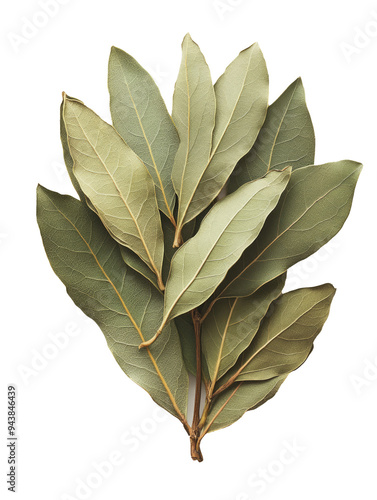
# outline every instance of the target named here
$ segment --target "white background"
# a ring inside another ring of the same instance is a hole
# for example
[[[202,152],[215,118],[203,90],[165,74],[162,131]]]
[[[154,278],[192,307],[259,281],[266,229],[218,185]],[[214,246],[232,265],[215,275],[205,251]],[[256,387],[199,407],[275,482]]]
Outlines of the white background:
[[[1,442],[1,496],[6,490],[6,393],[9,382],[18,385],[19,500],[112,499],[206,499],[210,500],[376,498],[377,433],[377,366],[375,231],[376,223],[377,3],[364,0],[271,1],[237,0],[140,0],[126,1],[72,0],[59,3],[46,19],[38,0],[1,2],[2,35],[1,40],[1,212],[0,234],[2,335],[0,408]],[[82,100],[108,121],[107,60],[111,44],[130,52],[155,78],[169,106],[180,61],[180,43],[187,30],[203,49],[215,80],[239,51],[258,40],[266,58],[271,81],[270,102],[301,74],[317,136],[317,163],[349,158],[365,164],[357,189],[352,212],[342,232],[313,258],[292,270],[290,285],[296,287],[331,282],[338,288],[330,316],[307,363],[290,377],[273,400],[227,429],[208,435],[203,442],[204,463],[190,460],[188,438],[177,420],[155,410],[150,397],[123,375],[108,349],[100,330],[76,309],[52,271],[45,256],[35,220],[35,188],[38,182],[59,192],[74,194],[64,169],[59,136],[59,108],[62,90]],[[118,459],[104,478],[96,473],[96,465],[114,458]],[[53,335],[66,345],[58,349],[52,347]]]

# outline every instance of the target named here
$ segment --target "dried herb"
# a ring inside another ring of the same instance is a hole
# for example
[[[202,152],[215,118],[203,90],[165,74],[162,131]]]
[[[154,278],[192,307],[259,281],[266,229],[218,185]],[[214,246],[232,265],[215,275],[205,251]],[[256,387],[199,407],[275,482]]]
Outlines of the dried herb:
[[[37,206],[38,222],[49,261],[75,304],[99,325],[113,354],[123,371],[150,394],[154,401],[180,420],[190,437],[192,458],[201,461],[200,443],[206,433],[228,426],[275,395],[283,381],[307,359],[328,315],[335,289],[329,284],[282,293],[288,268],[316,251],[338,233],[348,215],[361,165],[349,160],[314,166],[315,137],[301,80],[296,80],[275,102],[268,107],[268,74],[264,59],[257,43],[240,53],[213,86],[208,66],[199,48],[187,34],[182,44],[182,61],[174,93],[172,119],[152,78],[130,55],[113,47],[109,64],[109,90],[113,127],[79,101],[64,94],[61,109],[61,137],[67,170],[80,199],[62,195],[39,186]],[[196,377],[193,422],[188,423],[189,371]],[[201,390],[207,392],[204,408],[200,409]]]

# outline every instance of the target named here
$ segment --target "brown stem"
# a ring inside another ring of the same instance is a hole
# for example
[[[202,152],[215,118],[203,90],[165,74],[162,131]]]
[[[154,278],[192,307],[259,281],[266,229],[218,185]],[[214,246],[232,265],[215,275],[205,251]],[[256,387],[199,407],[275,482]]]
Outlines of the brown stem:
[[[221,386],[214,392],[213,397],[215,397],[217,396],[232,385],[235,381],[239,374],[239,371],[237,371],[237,373],[232,376],[226,383]]]
[[[192,426],[193,430],[197,428],[200,418],[199,412],[200,410],[201,388],[202,382],[201,372],[202,374],[201,353],[200,325],[200,312],[196,309],[192,311],[192,318],[194,326],[195,333],[196,355],[196,382],[195,395],[194,412]]]
[[[191,451],[191,455],[192,459],[201,462],[203,461],[203,456],[200,448],[199,437],[199,433],[198,435],[194,435],[190,437]]]
[[[195,394],[194,411],[191,434],[190,438],[191,442],[191,453],[192,459],[201,462],[203,458],[200,450],[198,441],[200,433],[199,425],[200,417],[200,403],[201,397],[202,375],[201,348],[201,344],[200,331],[201,327],[200,314],[198,310],[194,309],[191,313],[195,333],[196,355],[196,381]]]

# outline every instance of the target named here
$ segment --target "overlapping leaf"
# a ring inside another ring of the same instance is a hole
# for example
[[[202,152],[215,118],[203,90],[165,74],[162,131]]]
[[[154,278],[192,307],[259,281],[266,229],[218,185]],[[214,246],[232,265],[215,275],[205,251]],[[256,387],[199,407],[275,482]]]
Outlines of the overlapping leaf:
[[[290,266],[311,255],[338,233],[348,216],[351,207],[355,186],[362,167],[359,163],[346,160],[338,162],[300,168],[292,172],[291,179],[276,208],[267,221],[256,242],[245,251],[242,257],[229,272],[213,298],[245,296],[252,294],[264,284],[286,271]]]
[[[300,289],[284,294],[273,303],[271,312],[267,315],[250,346],[242,355],[234,370],[237,374],[236,380],[263,380],[286,374],[296,369],[305,361],[312,349],[313,343],[316,337],[320,332],[328,316],[331,303],[335,293],[334,287],[328,283],[317,287]]]
[[[192,218],[190,212],[190,204],[197,188],[197,182],[203,174],[208,164],[210,156],[212,143],[212,135],[215,123],[216,100],[210,73],[208,66],[198,46],[192,40],[190,35],[186,35],[182,45],[182,60],[174,92],[172,116],[180,138],[180,143],[173,168],[172,175],[173,184],[179,200],[177,227],[177,240],[174,245],[179,246],[179,239],[183,224]]]
[[[170,116],[152,77],[128,54],[113,47],[109,62],[109,93],[114,129],[78,100],[64,96],[60,119],[63,150],[68,173],[81,201],[38,187],[38,221],[48,259],[75,303],[101,327],[113,355],[125,373],[148,392],[157,403],[179,419],[190,436],[192,457],[201,462],[200,442],[207,433],[231,425],[247,411],[258,407],[274,396],[285,379],[307,359],[329,313],[335,289],[329,284],[282,293],[288,267],[312,254],[339,232],[348,215],[361,165],[350,160],[314,166],[315,137],[301,80],[297,80],[268,108],[268,76],[264,58],[256,43],[239,54],[213,87],[208,66],[198,46],[186,35],[182,45],[182,59],[173,97],[173,120]],[[197,378],[192,426],[187,423],[188,371]],[[206,400],[200,416],[201,387],[204,381]]]
[[[186,206],[182,208],[185,222],[191,220],[210,204],[220,192],[239,159],[243,157],[252,147],[265,118],[268,101],[268,75],[264,59],[257,43],[240,53],[238,57],[227,67],[224,73],[215,84],[216,107],[215,126],[213,133],[211,154],[208,163],[204,169],[196,170],[191,175],[195,176],[196,186],[190,187],[190,197]]]
[[[305,94],[301,79],[299,78],[289,86],[283,94],[269,107],[264,124],[252,149],[238,163],[231,177],[228,188],[230,193],[244,183],[263,176],[272,169],[281,169],[289,165],[293,169],[314,164],[315,146],[315,138],[313,126],[305,100]]]
[[[252,243],[258,235],[268,215],[275,207],[281,194],[287,185],[290,175],[290,168],[280,172],[270,172],[265,178],[246,184],[234,193],[217,203],[210,211],[204,219],[197,234],[177,250],[172,260],[170,275],[166,285],[163,326],[168,320],[195,308],[206,300],[224,278],[229,268],[240,256],[246,247]]]
[[[231,299],[223,299],[217,302],[202,324],[202,348],[208,365],[210,377],[213,384],[227,372],[236,362],[241,353],[249,346],[258,330],[260,323],[265,315],[272,301],[280,295],[285,282],[285,274],[268,283],[254,294],[248,297]]]
[[[82,190],[96,209],[99,216],[114,238],[120,243],[128,247],[138,255],[156,274],[160,287],[163,288],[161,275],[164,250],[163,236],[153,181],[147,170],[136,155],[124,142],[114,129],[81,102],[73,99],[65,98],[63,114],[70,152],[74,162],[73,172]]]
[[[60,136],[63,150],[63,154],[66,167],[71,181],[77,193],[82,201],[85,201],[85,195],[81,189],[79,184],[73,173],[73,167],[74,163],[69,149],[68,142],[67,133],[64,121],[63,114],[64,104],[64,100],[63,100],[60,107]]]
[[[138,351],[139,342],[149,338],[155,331],[156,320],[162,317],[163,297],[150,283],[140,277],[122,261],[118,245],[108,234],[96,215],[82,203],[68,196],[62,196],[39,186],[38,193],[38,221],[47,255],[55,272],[66,286],[68,294],[79,307],[101,327],[110,349],[124,372],[134,381],[148,391],[157,403],[183,421],[186,413],[188,389],[188,376],[182,358],[178,336],[174,324],[168,325],[162,339],[149,349]]]
[[[159,90],[152,78],[138,63],[135,59],[120,49],[113,47],[110,54],[108,83],[110,96],[110,108],[114,126],[125,141],[136,153],[147,167],[155,183],[159,209],[170,219],[174,220],[173,211],[175,200],[175,194],[171,178],[171,173],[175,155],[179,144],[178,134],[164,103]]]
[[[265,403],[275,395],[287,376],[282,376],[267,380],[248,382],[239,382],[228,388],[217,397],[211,406],[205,425],[202,430],[202,438],[205,434],[227,427],[239,419],[249,410],[255,409]]]
[[[298,368],[307,358],[312,350],[314,340],[321,330],[328,316],[330,307],[335,291],[332,285],[327,284],[316,287],[296,290],[282,295],[271,304],[270,310],[248,348],[243,352],[235,366],[219,381],[215,399],[207,418],[203,433],[210,432],[228,426],[239,418],[248,410],[259,406],[275,395],[277,391],[290,372]]]

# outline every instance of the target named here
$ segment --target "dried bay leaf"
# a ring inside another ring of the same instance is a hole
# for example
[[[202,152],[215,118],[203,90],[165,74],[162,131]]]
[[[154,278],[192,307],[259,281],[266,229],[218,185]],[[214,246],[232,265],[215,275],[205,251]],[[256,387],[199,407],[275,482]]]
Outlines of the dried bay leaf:
[[[144,388],[158,404],[183,421],[187,410],[188,376],[182,358],[178,335],[173,323],[167,326],[166,335],[149,349],[141,351],[137,348],[141,340],[148,339],[155,331],[156,318],[162,317],[163,297],[153,286],[125,265],[121,257],[118,244],[111,238],[95,214],[82,203],[69,196],[63,196],[39,186],[38,191],[38,221],[47,255],[55,272],[65,285],[68,293],[77,306],[97,323],[102,330],[112,353],[124,372],[135,382]]]
[[[135,152],[146,166],[154,181],[159,208],[167,217],[174,221],[173,211],[175,202],[175,194],[171,177],[171,173],[179,142],[178,134],[164,103],[159,90],[152,78],[139,64],[134,58],[120,49],[112,47],[109,62],[108,84],[110,96],[110,109],[114,126],[124,140]]]
[[[74,175],[73,171],[73,167],[74,163],[69,149],[68,142],[67,133],[63,117],[64,97],[60,107],[60,135],[63,151],[64,161],[71,181],[77,193],[82,201],[86,200],[85,194],[83,192],[77,180]]]
[[[329,314],[331,303],[335,293],[334,287],[330,283],[311,288],[303,288],[284,294],[272,304],[272,313],[267,315],[250,346],[242,355],[238,364],[233,368],[239,373],[236,380],[263,380],[286,374],[296,369],[306,360],[312,349],[313,343],[316,337],[320,332]]]
[[[81,189],[89,199],[104,224],[118,242],[134,251],[156,274],[160,288],[164,288],[161,274],[164,251],[163,233],[152,178],[140,160],[110,125],[105,122],[81,102],[74,99],[65,98],[63,115],[67,133],[69,149],[74,162],[73,171]]]
[[[241,353],[249,346],[258,330],[260,324],[267,312],[272,301],[280,295],[285,282],[285,274],[268,283],[257,292],[249,297],[230,299],[223,299],[217,302],[202,324],[202,348],[208,365],[210,378],[214,387],[216,381],[224,375],[236,362]]]
[[[242,417],[249,410],[255,409],[269,400],[275,395],[286,378],[286,376],[282,376],[267,380],[248,382],[239,382],[234,384],[223,392],[214,400],[207,418],[206,425],[202,428],[201,440],[206,433],[215,431],[227,427]]]
[[[231,177],[229,185],[229,193],[244,183],[263,176],[272,169],[281,169],[287,166],[291,166],[293,170],[305,166],[314,164],[315,146],[315,138],[313,126],[306,104],[304,90],[301,78],[297,78],[286,90],[268,109],[266,118],[253,147],[238,163]]]
[[[290,266],[311,255],[338,233],[348,216],[351,207],[354,191],[362,166],[356,162],[346,160],[338,162],[304,167],[293,171],[289,183],[276,208],[269,218],[255,243],[248,248],[229,272],[214,298],[244,296],[250,295],[266,283],[286,271]]]
[[[197,234],[177,250],[172,260],[170,273],[166,286],[165,294],[164,319],[155,337],[157,337],[166,323],[171,319],[195,308],[206,300],[224,278],[229,268],[239,257],[247,246],[251,244],[258,235],[267,217],[277,204],[281,194],[287,185],[291,172],[289,168],[281,172],[271,172],[264,178],[246,184],[234,193],[215,204],[203,220]]]
[[[236,164],[252,147],[265,118],[268,101],[268,75],[265,62],[258,44],[254,44],[240,53],[237,57],[226,69],[223,75],[219,78],[214,87],[216,100],[215,126],[213,132],[211,153],[206,168],[199,172],[195,172],[200,176],[195,180],[197,185],[194,193],[190,195],[190,203],[185,208],[184,222],[187,222],[195,217],[211,203],[221,191]]]
[[[303,364],[312,351],[315,338],[321,331],[328,316],[332,300],[336,289],[329,283],[315,287],[298,289],[282,295],[271,304],[270,309],[250,345],[242,354],[231,370],[219,381],[214,394],[218,394],[239,381],[253,381],[270,379],[288,374]]]
[[[190,206],[198,186],[198,182],[207,167],[210,157],[212,142],[212,135],[215,124],[216,100],[209,68],[198,46],[192,40],[187,33],[182,45],[182,60],[174,91],[172,116],[180,138],[180,144],[176,155],[172,173],[173,184],[179,200],[176,238],[175,246],[179,246],[182,227],[187,221],[192,220]]]

